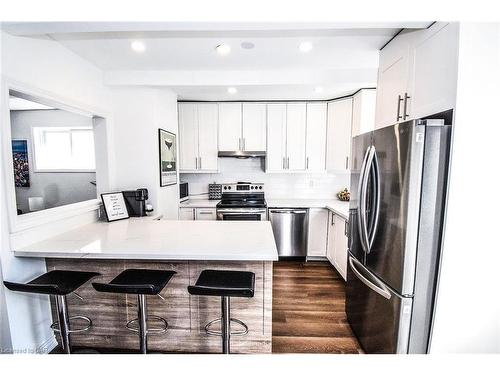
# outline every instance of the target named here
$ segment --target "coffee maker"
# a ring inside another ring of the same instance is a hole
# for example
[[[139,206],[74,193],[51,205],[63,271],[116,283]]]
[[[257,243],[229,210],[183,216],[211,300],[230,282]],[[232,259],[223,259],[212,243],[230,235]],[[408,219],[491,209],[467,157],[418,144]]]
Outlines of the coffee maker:
[[[142,217],[147,215],[146,206],[146,202],[148,198],[148,190],[145,188],[140,188],[136,190],[130,190],[122,192],[124,197],[126,206],[130,217]]]

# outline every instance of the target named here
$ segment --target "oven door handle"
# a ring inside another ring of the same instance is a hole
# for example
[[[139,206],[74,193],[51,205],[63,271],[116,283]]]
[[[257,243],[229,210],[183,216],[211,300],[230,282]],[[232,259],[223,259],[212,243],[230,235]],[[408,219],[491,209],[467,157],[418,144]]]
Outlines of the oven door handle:
[[[266,213],[266,211],[265,209],[259,210],[242,210],[224,209],[220,209],[216,211],[219,214],[231,215],[232,214],[259,214]]]

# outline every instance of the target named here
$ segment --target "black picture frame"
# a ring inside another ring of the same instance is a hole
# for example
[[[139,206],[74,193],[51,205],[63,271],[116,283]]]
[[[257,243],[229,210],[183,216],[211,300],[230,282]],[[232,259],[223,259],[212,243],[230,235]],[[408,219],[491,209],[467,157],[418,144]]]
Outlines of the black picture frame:
[[[158,130],[159,163],[159,167],[160,187],[170,186],[177,184],[177,141],[176,134],[160,128]],[[170,154],[170,159],[165,158],[166,153]],[[165,142],[169,140],[170,147]]]
[[[124,192],[111,192],[107,193],[102,193],[101,195],[101,199],[103,206],[104,211],[108,222],[112,222],[129,219],[130,218],[123,193]],[[108,211],[107,203],[104,197],[111,195],[117,195],[121,196],[123,203],[123,207],[126,214],[127,215],[122,217],[116,218],[110,218]]]

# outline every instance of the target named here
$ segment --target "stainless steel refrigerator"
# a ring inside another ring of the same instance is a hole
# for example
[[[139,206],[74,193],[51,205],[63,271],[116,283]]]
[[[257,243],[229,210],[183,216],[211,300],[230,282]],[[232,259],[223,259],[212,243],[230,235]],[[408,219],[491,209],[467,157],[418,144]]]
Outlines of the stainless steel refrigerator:
[[[346,310],[348,321],[366,353],[426,353],[428,349],[432,318],[443,226],[450,147],[451,126],[444,124],[444,120],[416,120],[397,124],[355,137],[352,142],[350,218],[349,223],[349,249],[346,296]]]

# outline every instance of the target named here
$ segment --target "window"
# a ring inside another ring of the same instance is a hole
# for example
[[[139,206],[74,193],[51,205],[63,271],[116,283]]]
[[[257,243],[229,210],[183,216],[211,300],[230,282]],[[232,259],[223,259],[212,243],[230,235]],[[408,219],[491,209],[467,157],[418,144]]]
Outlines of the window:
[[[35,168],[37,172],[51,171],[66,172],[95,171],[95,159],[94,134],[92,128],[46,127],[33,127],[33,137]]]

